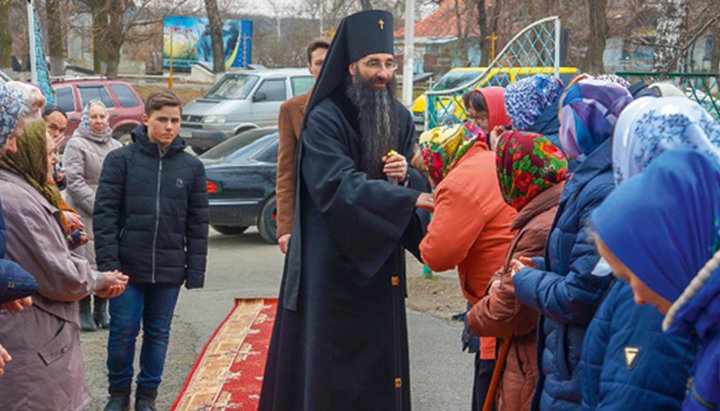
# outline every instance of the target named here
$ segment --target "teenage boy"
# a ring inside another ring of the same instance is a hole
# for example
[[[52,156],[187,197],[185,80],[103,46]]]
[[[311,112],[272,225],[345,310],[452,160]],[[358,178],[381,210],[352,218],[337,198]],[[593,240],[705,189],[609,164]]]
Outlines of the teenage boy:
[[[135,411],[156,410],[154,404],[163,371],[169,339],[171,321],[181,285],[189,289],[203,287],[206,266],[208,223],[208,200],[204,167],[198,159],[184,151],[186,144],[178,135],[181,118],[181,102],[170,89],[151,93],[147,100],[142,125],[131,132],[134,143],[111,152],[105,159],[96,196],[93,217],[97,263],[101,271],[119,270],[130,277],[125,293],[110,302],[110,322],[107,362],[110,398],[105,411],[123,411],[129,408],[136,338],[142,322],[143,337],[136,394]]]

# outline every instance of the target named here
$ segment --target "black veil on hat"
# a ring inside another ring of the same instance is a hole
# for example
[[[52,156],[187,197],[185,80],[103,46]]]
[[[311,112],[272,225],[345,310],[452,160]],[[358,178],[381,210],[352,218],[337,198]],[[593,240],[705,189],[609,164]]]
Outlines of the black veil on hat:
[[[372,10],[361,12],[345,17],[340,23],[326,56],[324,64],[306,109],[303,124],[303,128],[308,115],[317,104],[335,91],[338,86],[342,84],[345,77],[349,75],[348,66],[352,63],[367,55],[379,53],[386,53],[393,54],[393,17],[390,12],[379,10]]]

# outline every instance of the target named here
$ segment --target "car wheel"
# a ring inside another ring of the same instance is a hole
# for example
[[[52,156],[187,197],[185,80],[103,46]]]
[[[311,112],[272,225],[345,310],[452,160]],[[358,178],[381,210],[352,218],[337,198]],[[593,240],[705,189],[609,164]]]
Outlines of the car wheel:
[[[210,225],[214,230],[224,235],[234,235],[241,234],[247,230],[248,226],[232,226],[214,225]]]
[[[258,230],[263,240],[272,244],[277,244],[277,207],[276,196],[274,195],[267,200],[262,209],[258,219]]]

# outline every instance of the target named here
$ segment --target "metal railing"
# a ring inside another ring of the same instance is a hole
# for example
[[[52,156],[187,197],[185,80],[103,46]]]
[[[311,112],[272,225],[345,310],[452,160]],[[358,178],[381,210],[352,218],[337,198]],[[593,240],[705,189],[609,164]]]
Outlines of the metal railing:
[[[620,71],[615,73],[633,83],[641,81],[647,84],[663,81],[672,83],[685,93],[687,97],[697,102],[702,106],[715,118],[720,121],[720,98],[718,94],[720,91],[720,87],[718,74],[710,73],[664,73],[645,71]]]
[[[426,91],[425,130],[441,125],[449,125],[461,123],[465,120],[465,110],[461,98],[464,93],[479,86],[507,86],[510,81],[510,69],[518,69],[518,74],[522,74],[522,67],[552,67],[555,76],[559,78],[560,72],[560,50],[561,22],[559,16],[552,16],[537,21],[526,27],[512,38],[487,68],[475,78],[457,87],[446,90],[430,90]]]

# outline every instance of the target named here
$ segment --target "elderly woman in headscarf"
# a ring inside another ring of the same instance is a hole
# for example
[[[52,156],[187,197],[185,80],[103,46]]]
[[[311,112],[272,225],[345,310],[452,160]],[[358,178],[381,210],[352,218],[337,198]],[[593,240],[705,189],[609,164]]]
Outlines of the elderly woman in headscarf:
[[[503,263],[504,256],[512,237],[510,227],[516,213],[502,198],[495,169],[495,155],[477,135],[468,133],[462,126],[440,127],[423,133],[420,138],[420,148],[434,193],[434,216],[420,245],[421,256],[424,263],[434,271],[444,271],[457,267],[462,291],[469,308],[481,299],[493,274]],[[473,409],[482,409],[495,361],[495,338],[478,339],[466,328],[463,337],[463,349],[475,354],[475,374],[473,394]]]
[[[104,160],[109,152],[122,146],[120,142],[114,139],[109,124],[108,112],[104,104],[99,100],[92,100],[84,107],[81,123],[67,143],[64,154],[64,160],[66,171],[68,204],[77,210],[85,225],[85,231],[89,237],[89,242],[76,250],[89,261],[92,267],[96,269],[92,222],[95,194],[97,189]],[[93,331],[97,327],[108,328],[109,322],[107,300],[97,296],[89,296],[80,301],[80,311],[81,327],[83,331]],[[91,308],[91,298],[94,298],[94,315]]]
[[[610,282],[610,278],[591,275],[599,259],[587,225],[590,212],[598,206],[613,189],[610,136],[621,110],[633,100],[626,88],[614,84],[595,80],[583,80],[569,87],[561,99],[561,127],[560,140],[567,157],[583,159],[575,172],[565,185],[551,233],[543,256],[528,255],[511,262],[514,278],[515,292],[519,301],[537,310],[540,314],[538,341],[539,364],[537,388],[533,400],[533,409],[551,410],[577,409],[581,403],[580,373],[578,369],[586,327],[590,322]]]
[[[564,89],[562,81],[552,76],[543,74],[528,77],[507,86],[505,93],[505,106],[512,123],[513,128],[518,131],[525,131],[540,134],[547,137],[555,146],[560,147],[558,136],[559,129],[558,110],[558,102]]]
[[[3,200],[7,239],[7,258],[18,263],[34,275],[38,284],[33,306],[18,314],[11,315],[0,311],[0,339],[13,354],[13,361],[6,366],[0,389],[0,410],[73,410],[86,408],[90,399],[86,389],[78,326],[78,300],[93,292],[109,297],[119,295],[124,289],[127,277],[118,272],[96,273],[85,259],[69,251],[59,219],[60,194],[56,187],[48,184],[54,153],[52,139],[46,138],[44,121],[40,120],[27,125],[17,142],[17,153],[5,155],[0,161],[0,196]]]
[[[468,121],[464,125],[468,133],[473,134],[477,134],[480,139],[489,145],[490,149],[494,150],[494,142],[490,142],[488,138],[492,130],[498,127],[504,128],[510,126],[511,122],[506,112],[504,101],[504,97],[505,89],[501,87],[494,87],[477,88],[468,92],[463,95],[463,101]]]
[[[605,202],[592,213],[592,224],[597,234],[597,243],[601,254],[611,267],[615,276],[630,285],[636,304],[650,304],[663,314],[662,329],[667,336],[657,336],[653,344],[671,336],[692,341],[692,347],[697,350],[692,367],[692,376],[685,387],[681,377],[666,373],[655,378],[667,378],[666,386],[674,396],[685,389],[685,398],[682,404],[682,410],[700,410],[717,409],[720,403],[720,258],[720,166],[717,155],[711,156],[700,150],[679,149],[665,152],[652,162],[645,171],[623,183]],[[637,370],[647,375],[663,372],[654,368],[653,359],[658,355],[649,347],[644,347],[646,352],[633,349],[637,362],[646,362],[647,366]],[[655,409],[633,403],[622,408]],[[674,371],[682,374],[687,367]],[[690,364],[691,355],[683,359]],[[677,408],[677,401],[673,401],[673,408]]]
[[[524,255],[542,255],[558,205],[567,174],[567,162],[561,151],[546,138],[538,134],[522,132],[506,132],[499,137],[496,159],[498,178],[503,199],[518,212],[511,228],[514,234],[503,265],[495,275],[487,294],[474,305],[468,316],[468,322],[473,332],[481,336],[499,337],[504,340],[497,360],[495,374],[502,377],[493,378],[498,382],[497,395],[493,398],[488,398],[485,403],[494,401],[496,410],[529,410],[537,375],[536,342],[537,312],[528,306],[516,300],[509,262]]]
[[[588,328],[583,353],[583,405],[589,409],[610,409],[628,407],[639,409],[678,409],[685,394],[685,385],[694,353],[688,340],[675,337],[662,337],[662,316],[655,308],[634,305],[631,286],[619,280],[611,288]],[[720,161],[720,125],[698,104],[683,97],[641,98],[630,104],[622,113],[615,128],[613,139],[613,167],[616,186],[621,186],[634,175],[641,173],[665,151],[682,148],[694,149],[706,153]],[[600,270],[601,266],[608,266],[602,260],[597,269],[599,275],[610,275],[610,269]]]

